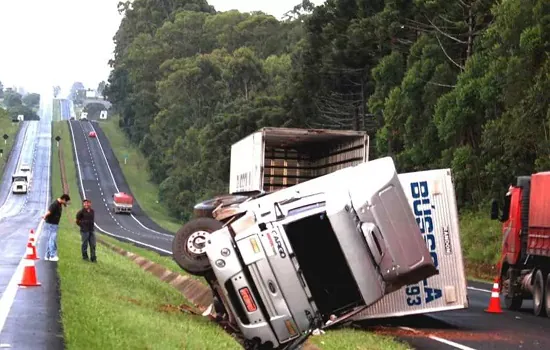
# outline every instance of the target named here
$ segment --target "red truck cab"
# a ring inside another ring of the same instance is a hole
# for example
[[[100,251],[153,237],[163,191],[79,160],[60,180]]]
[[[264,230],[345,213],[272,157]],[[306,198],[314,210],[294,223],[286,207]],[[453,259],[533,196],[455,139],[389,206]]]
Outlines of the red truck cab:
[[[518,310],[525,299],[533,299],[533,310],[535,315],[539,316],[550,315],[550,172],[542,172],[527,176],[518,176],[516,185],[511,185],[505,197],[502,216],[499,217],[498,203],[493,200],[491,218],[502,222],[502,257],[499,263],[500,267],[501,287],[507,309]]]

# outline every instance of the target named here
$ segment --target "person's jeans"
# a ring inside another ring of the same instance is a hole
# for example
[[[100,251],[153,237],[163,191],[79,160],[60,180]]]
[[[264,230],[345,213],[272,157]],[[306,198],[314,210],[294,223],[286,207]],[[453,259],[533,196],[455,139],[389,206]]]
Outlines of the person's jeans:
[[[81,235],[81,239],[82,243],[81,247],[82,255],[83,259],[88,259],[87,248],[88,248],[88,244],[90,245],[91,259],[92,261],[96,261],[96,240],[95,233],[92,231],[80,231]]]
[[[44,223],[43,229],[46,234],[46,236],[48,240],[47,245],[46,258],[52,258],[57,256],[57,239],[58,225],[48,224],[50,223]]]

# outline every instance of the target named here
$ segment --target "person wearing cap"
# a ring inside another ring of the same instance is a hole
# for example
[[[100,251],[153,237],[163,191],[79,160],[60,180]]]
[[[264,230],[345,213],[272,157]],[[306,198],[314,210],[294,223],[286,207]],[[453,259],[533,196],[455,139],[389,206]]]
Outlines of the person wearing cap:
[[[43,228],[48,238],[47,249],[45,259],[47,261],[58,261],[59,259],[57,255],[57,235],[59,224],[62,214],[62,208],[67,205],[70,200],[70,196],[68,194],[64,194],[58,198],[50,205],[46,214],[42,218],[45,220]]]
[[[90,247],[90,259],[93,263],[97,261],[96,254],[96,240],[94,230],[94,225],[95,213],[91,206],[91,201],[87,199],[83,199],[83,207],[76,215],[76,223],[80,228],[81,240],[82,244],[81,246],[82,256],[83,260],[88,260],[88,244]]]

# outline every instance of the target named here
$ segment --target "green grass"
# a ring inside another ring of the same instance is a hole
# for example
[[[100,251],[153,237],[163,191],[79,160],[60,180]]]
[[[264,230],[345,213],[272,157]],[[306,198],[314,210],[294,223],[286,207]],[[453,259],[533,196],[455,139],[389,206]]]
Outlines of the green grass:
[[[171,217],[168,213],[167,208],[158,201],[158,186],[150,181],[150,174],[146,159],[136,147],[131,144],[125,135],[118,126],[118,117],[111,117],[106,121],[101,121],[101,127],[107,137],[123,171],[125,177],[133,193],[140,205],[151,219],[168,231],[175,232],[181,227],[182,223]],[[124,164],[124,155],[128,154],[127,164]]]
[[[501,231],[501,224],[497,221],[490,221],[489,210],[475,212],[465,212],[460,214],[460,226],[462,249],[466,265],[466,271],[469,278],[483,281],[492,280],[495,276],[495,265],[498,261],[500,257],[502,236]]]
[[[180,293],[170,285],[159,280],[155,276],[143,271],[134,263],[102,246],[97,246],[98,264],[83,262],[80,255],[80,237],[73,218],[80,205],[76,176],[76,170],[74,166],[72,147],[66,122],[54,123],[53,134],[62,136],[60,144],[63,149],[72,202],[65,210],[65,214],[60,225],[58,237],[59,256],[58,269],[60,278],[62,319],[67,350],[68,349],[240,349],[239,345],[219,327],[202,317],[185,314],[172,307],[186,302]],[[53,147],[52,160],[52,188],[54,197],[61,193],[60,166],[55,141],[52,140]]]
[[[61,121],[61,105],[60,100],[54,99],[53,101],[53,105],[52,120],[55,121]]]
[[[400,350],[413,349],[409,345],[395,340],[393,337],[387,336],[382,336],[371,332],[351,329],[340,329],[336,330],[328,330],[325,334],[318,336],[310,336],[309,341],[322,349],[339,350],[346,350],[350,349],[357,350]]]
[[[4,145],[4,138],[0,138],[0,147],[3,151],[2,157],[0,159],[0,177],[3,173],[5,164],[8,158],[8,155],[14,143],[16,133],[19,127],[19,123],[12,123],[11,119],[8,114],[2,109],[0,109],[0,137],[1,137],[6,133],[9,137]]]

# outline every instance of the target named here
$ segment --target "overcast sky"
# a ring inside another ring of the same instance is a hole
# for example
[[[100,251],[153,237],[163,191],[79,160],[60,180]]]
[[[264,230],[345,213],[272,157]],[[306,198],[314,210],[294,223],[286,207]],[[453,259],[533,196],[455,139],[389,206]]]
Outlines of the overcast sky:
[[[99,82],[107,79],[109,72],[108,60],[112,57],[114,46],[112,39],[118,28],[121,19],[116,6],[119,0],[0,0],[0,22],[2,33],[0,44],[0,80],[5,86],[22,85],[28,90],[39,91],[57,84],[67,89],[74,81],[82,81],[86,87],[96,88]],[[279,18],[301,0],[210,0],[209,3],[219,11],[235,9],[245,12],[259,10],[273,15]],[[316,4],[321,4],[325,0],[312,0]]]

